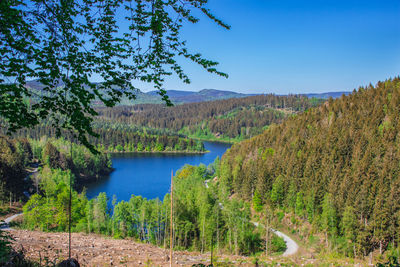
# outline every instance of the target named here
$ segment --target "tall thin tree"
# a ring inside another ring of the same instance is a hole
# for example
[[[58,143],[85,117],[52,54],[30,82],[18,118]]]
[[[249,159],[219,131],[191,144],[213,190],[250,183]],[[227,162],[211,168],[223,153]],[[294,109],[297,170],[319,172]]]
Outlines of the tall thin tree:
[[[69,255],[69,260],[71,257],[71,232],[72,214],[72,173],[70,173],[69,178]],[[72,170],[73,154],[73,150],[72,152],[73,147],[72,142],[72,138],[71,136],[70,146],[71,164],[71,168]]]
[[[170,206],[171,210],[170,219],[170,267],[172,267],[172,263],[173,249],[173,170],[171,170],[171,185]]]

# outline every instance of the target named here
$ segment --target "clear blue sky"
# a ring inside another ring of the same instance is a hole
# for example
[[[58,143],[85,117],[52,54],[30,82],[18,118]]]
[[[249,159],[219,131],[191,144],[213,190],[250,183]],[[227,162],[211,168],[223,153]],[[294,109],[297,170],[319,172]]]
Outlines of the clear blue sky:
[[[187,90],[197,91],[206,88],[211,88],[248,93],[275,93],[279,94],[336,91],[350,91],[361,85],[374,84],[379,80],[400,75],[400,0],[385,1],[387,0],[362,1],[344,0],[298,1],[284,0],[209,0],[208,6],[216,16],[232,26],[231,30],[226,30],[218,26],[203,16],[198,24],[185,26],[182,37],[188,41],[189,48],[200,53],[209,58],[220,62],[219,69],[229,74],[228,80],[211,74],[184,60],[182,62],[193,83],[185,85],[175,77],[168,79],[165,85],[166,89]],[[152,90],[149,86],[141,86],[144,91]]]

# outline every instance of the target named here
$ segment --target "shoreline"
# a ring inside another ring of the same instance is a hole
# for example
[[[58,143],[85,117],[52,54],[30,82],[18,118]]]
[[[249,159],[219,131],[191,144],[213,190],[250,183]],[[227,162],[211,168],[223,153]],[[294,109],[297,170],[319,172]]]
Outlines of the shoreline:
[[[159,153],[164,154],[205,154],[211,152],[208,150],[204,150],[206,151],[121,151],[113,152],[105,151],[106,154],[117,154],[136,153],[140,153],[147,154],[145,153],[151,154],[155,154]]]
[[[219,143],[232,144],[232,145],[241,141],[231,141],[216,139],[206,139],[195,137],[187,136],[190,138],[196,140],[208,142],[214,142]]]

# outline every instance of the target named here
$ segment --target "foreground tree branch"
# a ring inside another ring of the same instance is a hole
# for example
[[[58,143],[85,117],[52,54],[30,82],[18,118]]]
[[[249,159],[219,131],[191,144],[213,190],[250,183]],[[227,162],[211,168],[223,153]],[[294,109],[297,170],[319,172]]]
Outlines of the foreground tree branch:
[[[219,71],[214,67],[219,63],[203,58],[200,54],[190,52],[179,34],[184,23],[196,23],[200,20],[192,14],[196,9],[219,25],[228,29],[230,27],[216,17],[205,7],[207,0],[176,1],[154,0],[150,1],[134,0],[32,0],[5,0],[0,2],[0,108],[1,126],[11,133],[21,128],[34,126],[45,120],[59,130],[64,129],[74,132],[78,140],[94,152],[94,146],[88,142],[87,135],[97,136],[90,125],[97,113],[92,107],[93,101],[99,101],[108,107],[114,107],[124,96],[134,100],[137,89],[135,81],[147,82],[153,84],[167,105],[172,105],[163,86],[165,77],[175,74],[185,83],[190,83],[189,78],[177,61],[180,56],[202,66],[208,72],[227,77],[225,73]],[[26,82],[33,79],[44,86],[39,89],[26,88]],[[93,79],[102,81],[94,84]],[[127,26],[129,30],[121,29]]]

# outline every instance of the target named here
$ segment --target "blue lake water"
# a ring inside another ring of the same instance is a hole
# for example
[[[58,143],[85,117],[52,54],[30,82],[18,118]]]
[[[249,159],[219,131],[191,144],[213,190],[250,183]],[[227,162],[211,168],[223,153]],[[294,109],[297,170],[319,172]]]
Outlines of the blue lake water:
[[[95,182],[86,185],[88,199],[95,197],[101,192],[106,192],[107,196],[111,198],[115,194],[118,201],[125,200],[129,200],[132,194],[139,195],[149,199],[156,198],[163,199],[165,194],[168,193],[170,187],[171,169],[174,173],[186,164],[195,165],[202,163],[207,165],[213,162],[217,156],[221,157],[232,144],[213,142],[204,142],[205,148],[211,152],[203,154],[147,153],[120,153],[111,155],[114,171],[107,177]]]

